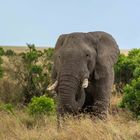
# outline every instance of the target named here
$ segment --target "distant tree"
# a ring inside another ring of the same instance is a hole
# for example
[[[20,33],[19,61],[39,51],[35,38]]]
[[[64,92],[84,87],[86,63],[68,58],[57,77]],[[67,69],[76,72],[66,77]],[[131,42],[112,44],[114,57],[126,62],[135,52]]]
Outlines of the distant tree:
[[[16,54],[13,50],[9,49],[5,51],[4,55],[8,56],[12,56]]]
[[[3,62],[2,56],[4,55],[4,50],[1,46],[0,49],[0,78],[2,78],[3,74],[3,70],[2,66]]]

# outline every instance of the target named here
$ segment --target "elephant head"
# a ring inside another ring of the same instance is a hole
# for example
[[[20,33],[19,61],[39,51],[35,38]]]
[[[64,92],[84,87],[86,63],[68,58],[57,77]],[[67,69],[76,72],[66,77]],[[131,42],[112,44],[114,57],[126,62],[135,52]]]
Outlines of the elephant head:
[[[90,32],[88,33],[73,33],[69,34],[61,35],[58,40],[55,47],[54,64],[53,70],[52,73],[52,78],[54,82],[54,83],[50,88],[50,90],[55,89],[58,94],[58,110],[62,113],[67,112],[71,112],[75,113],[83,106],[85,99],[85,92],[84,88],[87,88],[90,81],[93,77],[97,80],[104,77],[108,74],[109,74],[110,70],[115,62],[116,62],[119,51],[116,43],[112,36],[104,32]]]

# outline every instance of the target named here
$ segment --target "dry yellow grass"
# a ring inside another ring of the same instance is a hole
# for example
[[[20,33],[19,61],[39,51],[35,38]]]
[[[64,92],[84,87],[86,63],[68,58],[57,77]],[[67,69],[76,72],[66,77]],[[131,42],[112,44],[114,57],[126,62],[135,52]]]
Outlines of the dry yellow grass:
[[[16,112],[16,116],[11,115],[4,112],[0,112],[0,140],[139,140],[140,138],[140,123],[133,119],[131,115],[129,113],[122,111],[119,109],[109,115],[108,120],[104,121],[103,121],[96,119],[91,119],[87,116],[80,119],[69,118],[63,125],[63,127],[58,133],[57,128],[56,118],[55,116],[51,117],[44,116],[44,117],[36,120],[32,118],[26,113],[22,111],[18,111]],[[112,103],[114,107],[118,101],[121,99],[116,96],[112,98]]]
[[[111,102],[110,113],[108,118],[106,121],[102,121],[97,119],[92,119],[88,116],[84,117],[82,117],[79,119],[70,118],[63,124],[63,128],[58,133],[57,128],[56,116],[51,117],[45,116],[39,119],[35,119],[29,116],[24,110],[16,111],[14,116],[5,112],[1,111],[0,112],[0,140],[140,140],[140,122],[139,122],[132,117],[131,114],[118,108],[117,105],[121,98],[121,96],[116,95],[111,98]],[[18,52],[22,52],[26,50],[26,48],[12,48],[14,51]],[[10,48],[7,49],[11,49],[11,47]]]

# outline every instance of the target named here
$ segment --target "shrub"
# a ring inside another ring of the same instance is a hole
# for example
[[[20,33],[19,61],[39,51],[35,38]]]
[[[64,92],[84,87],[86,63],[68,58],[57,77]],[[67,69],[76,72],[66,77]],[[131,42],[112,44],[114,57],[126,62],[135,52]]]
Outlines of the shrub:
[[[3,62],[2,56],[4,55],[4,49],[0,47],[0,78],[2,78],[3,74],[3,70],[2,66]]]
[[[120,54],[120,55],[117,62],[114,67],[115,73],[115,82],[117,89],[118,93],[122,88],[124,88],[125,85],[130,83],[134,78],[138,77],[139,73],[140,63],[140,49],[134,49],[130,51],[129,50],[128,56],[124,55],[125,54]]]
[[[40,115],[45,114],[49,115],[54,113],[55,111],[55,105],[54,100],[48,97],[42,96],[38,97],[33,97],[31,100],[31,101],[28,106],[29,112],[31,115],[36,116]]]
[[[1,46],[0,49],[0,56],[4,55],[4,50]]]
[[[50,60],[52,56],[53,53],[52,52],[53,49],[44,50],[44,52],[43,52],[36,50],[34,45],[29,45],[28,43],[28,47],[29,49],[27,53],[22,54],[22,60],[24,67],[24,71],[21,71],[22,74],[23,72],[24,78],[23,80],[24,84],[24,91],[23,91],[25,95],[25,103],[29,103],[32,97],[35,96],[41,96],[45,94],[46,92],[46,90],[50,82],[50,72],[51,68],[50,64],[51,64]]]
[[[140,116],[140,76],[139,78],[132,80],[132,81],[131,83],[126,85],[124,89],[124,94],[122,100],[120,104],[120,107],[129,109],[131,111],[138,117]]]
[[[12,56],[16,54],[13,50],[9,49],[5,51],[4,55],[7,56]]]
[[[135,63],[131,60],[133,59],[129,59],[127,55],[126,57],[124,54],[120,54],[120,55],[116,64],[114,68],[115,68],[115,82],[117,83],[121,83],[119,82],[126,84],[130,82],[133,78],[133,72],[135,68]]]
[[[136,78],[140,76],[140,67],[139,67],[135,68],[135,69],[133,73],[134,78]]]
[[[128,58],[133,59],[134,57],[134,59],[139,56],[140,56],[140,49],[135,49],[137,48],[133,49],[130,51],[129,50],[128,57]]]
[[[55,48],[47,48],[49,49],[45,49],[44,52],[45,56],[47,60],[52,60],[53,59],[54,49]]]
[[[123,90],[124,96],[123,94],[122,100],[120,104],[120,107],[125,108],[129,110],[134,113],[135,116],[139,117],[140,115],[140,49],[132,49],[128,54],[128,56],[121,55],[115,67],[116,77],[117,81],[118,79],[117,83],[123,83]],[[120,74],[120,78],[119,76]]]
[[[1,65],[2,65],[3,62],[1,56],[0,59],[0,78],[2,78],[3,74],[3,70]]]
[[[14,106],[13,105],[9,103],[10,104],[0,104],[0,110],[6,111],[7,112],[13,115],[14,115]]]
[[[24,99],[23,103],[25,104],[29,103],[32,97],[37,96],[41,96],[45,94],[49,95],[49,92],[47,91],[46,90],[49,84],[51,79],[50,76],[50,72],[52,68],[52,61],[53,50],[55,50],[51,48],[43,51],[40,51],[35,48],[35,45],[30,44],[26,44],[28,45],[28,48],[26,52],[23,52],[19,54],[9,57],[8,56],[10,65],[8,65],[9,67],[7,71],[10,75],[8,76],[13,80],[15,80],[17,84],[21,87],[22,92],[24,96],[25,97],[21,99]]]

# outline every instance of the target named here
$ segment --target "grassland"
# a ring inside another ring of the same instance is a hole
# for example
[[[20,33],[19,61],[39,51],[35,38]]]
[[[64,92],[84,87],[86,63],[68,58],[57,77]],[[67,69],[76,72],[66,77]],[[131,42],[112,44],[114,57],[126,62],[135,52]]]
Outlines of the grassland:
[[[29,115],[25,109],[15,109],[14,114],[14,115],[7,112],[3,111],[0,110],[0,140],[140,140],[140,122],[134,118],[130,112],[128,112],[119,108],[118,105],[121,99],[121,95],[112,95],[111,102],[110,111],[108,117],[108,119],[103,121],[99,120],[96,118],[91,119],[89,116],[83,116],[77,119],[71,118],[69,118],[63,125],[60,131],[57,130],[57,125],[56,116],[43,116],[40,118],[34,118],[30,116]],[[7,49],[11,49],[17,52],[17,53],[21,52],[26,51],[27,47],[12,47],[8,46],[10,47],[4,47],[5,51]],[[127,50],[123,50],[120,52],[127,54],[128,52]],[[39,48],[40,50],[45,49],[43,48]]]
[[[12,115],[5,112],[0,112],[0,140],[139,140],[140,138],[140,122],[139,122],[133,118],[129,112],[124,111],[117,108],[118,103],[121,98],[117,96],[113,96],[111,102],[111,108],[109,116],[107,120],[103,121],[96,119],[92,119],[87,116],[76,119],[71,118],[69,119],[64,123],[62,128],[58,132],[57,128],[56,117],[54,116],[51,117],[45,116],[41,118],[35,119],[31,117],[23,110],[21,110],[15,111],[15,115]]]

